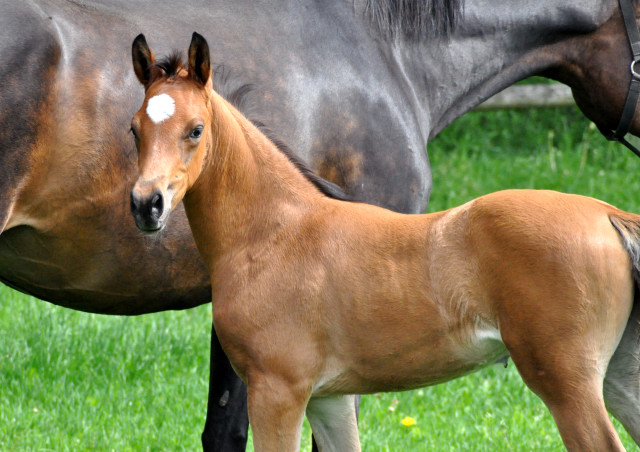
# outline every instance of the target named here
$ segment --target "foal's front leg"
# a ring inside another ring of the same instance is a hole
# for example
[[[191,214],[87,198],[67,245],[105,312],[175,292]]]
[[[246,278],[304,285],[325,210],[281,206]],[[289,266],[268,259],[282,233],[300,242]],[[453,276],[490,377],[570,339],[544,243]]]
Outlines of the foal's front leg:
[[[279,376],[261,374],[248,376],[248,400],[249,418],[253,436],[253,441],[256,452],[290,452],[298,451],[300,446],[302,422],[304,418],[306,405],[309,399],[311,386],[292,382]]]
[[[307,405],[306,413],[320,452],[357,452],[361,451],[359,440],[356,413],[354,409],[354,395],[342,395],[340,396],[311,398]]]

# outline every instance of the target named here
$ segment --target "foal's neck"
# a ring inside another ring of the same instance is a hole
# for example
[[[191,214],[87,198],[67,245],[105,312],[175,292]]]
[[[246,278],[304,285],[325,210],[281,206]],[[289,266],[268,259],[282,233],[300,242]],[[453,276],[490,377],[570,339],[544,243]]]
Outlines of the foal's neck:
[[[212,99],[212,136],[208,136],[208,149],[200,176],[184,199],[184,205],[193,234],[201,254],[210,270],[221,256],[241,250],[256,244],[264,243],[275,237],[284,229],[301,220],[303,215],[325,198],[319,192],[263,133],[230,104],[214,92]]]

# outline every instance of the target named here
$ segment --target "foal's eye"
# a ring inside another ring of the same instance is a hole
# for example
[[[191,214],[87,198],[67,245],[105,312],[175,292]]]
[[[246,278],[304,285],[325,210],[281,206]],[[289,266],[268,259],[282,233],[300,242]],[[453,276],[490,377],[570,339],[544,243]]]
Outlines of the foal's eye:
[[[134,138],[135,139],[137,140],[138,139],[138,135],[136,131],[133,127],[131,127],[130,131],[132,134]]]
[[[190,131],[189,134],[189,138],[191,138],[193,140],[198,140],[201,138],[203,130],[203,126],[197,126],[197,127]]]

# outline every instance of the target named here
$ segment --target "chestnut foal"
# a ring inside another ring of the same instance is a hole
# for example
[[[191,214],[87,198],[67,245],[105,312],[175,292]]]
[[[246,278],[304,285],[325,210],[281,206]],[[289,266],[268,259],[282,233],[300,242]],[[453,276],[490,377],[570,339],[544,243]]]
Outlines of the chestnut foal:
[[[454,209],[428,215],[403,215],[369,205],[334,200],[322,193],[278,147],[212,89],[209,49],[205,39],[194,32],[185,67],[177,58],[156,62],[142,34],[133,43],[133,69],[145,89],[145,101],[131,123],[139,154],[139,177],[131,194],[132,212],[139,228],[146,233],[160,232],[177,203],[183,202],[195,240],[211,276],[214,328],[235,370],[247,385],[250,420],[256,451],[298,450],[305,411],[321,450],[347,451],[360,449],[352,394],[408,389],[447,381],[510,356],[528,386],[548,405],[568,450],[624,450],[605,409],[603,393],[627,429],[638,442],[638,322],[628,322],[632,312],[640,254],[640,217],[590,198],[547,191],[513,190],[487,195]]]

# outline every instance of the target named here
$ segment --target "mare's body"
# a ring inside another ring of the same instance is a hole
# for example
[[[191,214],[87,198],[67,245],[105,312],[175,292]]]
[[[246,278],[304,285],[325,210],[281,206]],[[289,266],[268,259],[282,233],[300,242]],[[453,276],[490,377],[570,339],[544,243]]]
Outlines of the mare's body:
[[[130,38],[141,31],[163,44],[158,50],[165,53],[187,39],[193,28],[202,31],[212,43],[212,52],[227,75],[229,91],[246,83],[253,86],[244,109],[272,129],[322,176],[341,185],[353,198],[407,213],[424,211],[431,186],[426,144],[444,126],[492,94],[529,74],[546,73],[571,83],[579,95],[597,106],[591,116],[604,126],[616,127],[628,80],[628,48],[615,2],[591,2],[578,8],[565,2],[505,3],[467,1],[456,32],[449,38],[431,38],[420,41],[386,39],[370,25],[361,2],[304,3],[236,2],[206,5],[157,2],[149,10],[147,2],[72,2],[51,0],[40,2],[12,2],[2,5],[0,54],[2,61],[0,160],[2,166],[0,212],[0,279],[12,286],[58,304],[91,312],[133,314],[194,306],[208,301],[208,279],[188,236],[184,217],[179,213],[164,233],[168,236],[164,246],[140,236],[126,220],[134,150],[127,139],[128,120],[142,98],[135,94],[135,78],[127,65]],[[588,78],[590,68],[579,64],[602,62],[598,77]],[[131,276],[140,268],[146,269],[140,281]]]
[[[80,310],[111,314],[136,314],[195,306],[210,301],[209,278],[190,237],[185,216],[178,211],[164,231],[161,242],[139,234],[128,219],[128,194],[133,183],[135,150],[128,136],[129,120],[142,99],[128,62],[130,39],[141,31],[161,44],[161,53],[180,46],[196,28],[210,40],[218,64],[216,79],[227,78],[226,91],[252,84],[243,110],[272,129],[321,175],[339,184],[356,199],[404,212],[421,212],[426,206],[432,185],[425,144],[451,121],[501,89],[528,75],[543,74],[570,84],[583,111],[601,126],[611,128],[617,124],[629,79],[629,50],[615,0],[572,3],[560,0],[503,2],[468,0],[449,39],[434,29],[424,31],[426,39],[406,38],[401,31],[393,40],[372,27],[363,2],[267,1],[202,2],[84,1],[43,0],[0,3],[0,281],[53,303]],[[219,389],[210,406],[215,406],[224,389]],[[637,121],[631,131],[640,131]]]
[[[194,32],[187,67],[176,60],[156,63],[142,34],[133,43],[133,62],[138,78],[145,88],[145,99],[131,126],[139,152],[139,176],[131,194],[132,213],[139,230],[156,235],[166,226],[172,211],[182,200],[196,244],[211,277],[214,327],[223,348],[248,389],[248,404],[255,449],[261,451],[293,451],[299,449],[301,422],[306,413],[321,450],[360,451],[352,394],[407,389],[449,380],[510,356],[528,386],[541,397],[553,415],[566,447],[572,451],[624,451],[606,411],[605,402],[638,443],[640,439],[640,378],[637,367],[637,323],[631,318],[640,267],[640,216],[627,213],[595,199],[546,191],[507,191],[490,194],[448,211],[422,215],[399,214],[376,206],[333,199],[324,195],[267,137],[211,88],[208,43]]]

